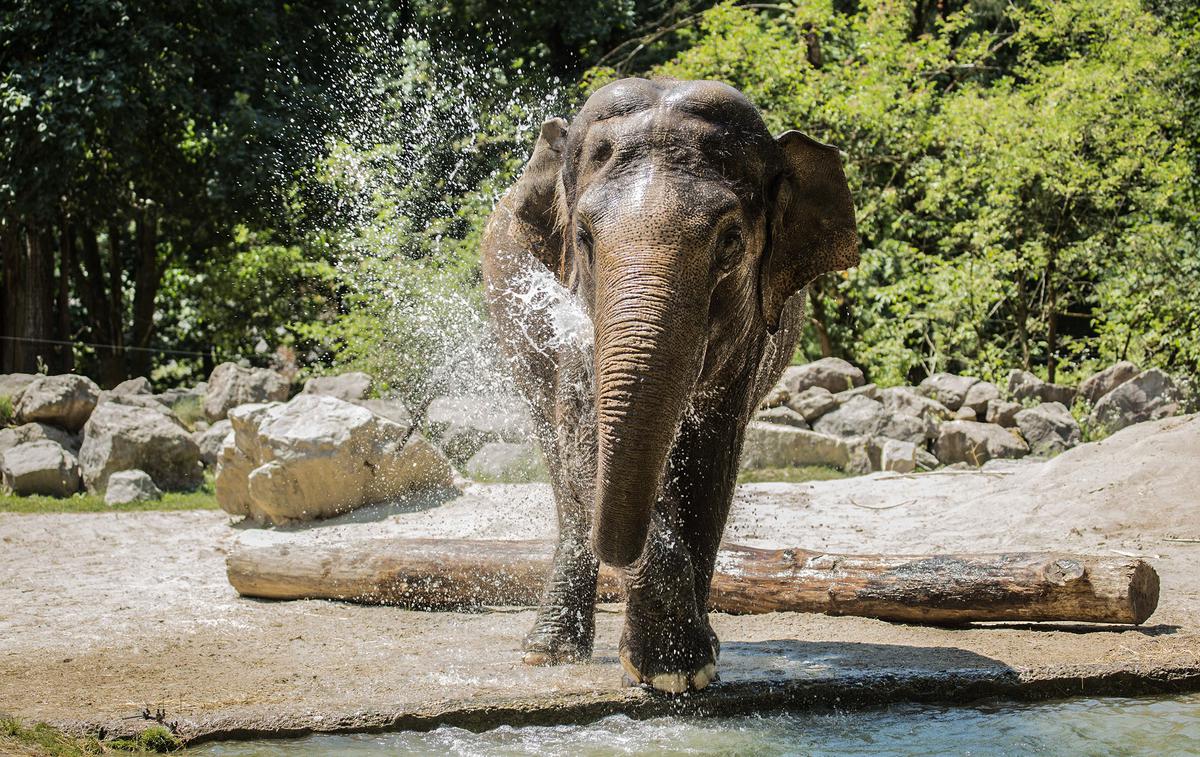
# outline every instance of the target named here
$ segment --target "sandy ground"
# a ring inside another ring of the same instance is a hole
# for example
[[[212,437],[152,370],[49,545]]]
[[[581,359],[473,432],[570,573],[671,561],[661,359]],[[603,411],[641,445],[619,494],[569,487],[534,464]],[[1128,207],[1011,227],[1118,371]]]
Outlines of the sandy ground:
[[[902,700],[966,700],[988,695],[1033,696],[1200,689],[1200,542],[1200,494],[1200,415],[1132,427],[1104,442],[1082,446],[1047,463],[1007,463],[977,471],[898,476],[890,474],[811,484],[760,484],[741,487],[727,535],[731,541],[760,546],[797,546],[835,551],[907,553],[1033,549],[1144,556],[1163,577],[1159,610],[1140,628],[1062,624],[992,624],[952,630],[789,613],[749,617],[713,616],[723,643],[721,682],[703,694],[672,700],[621,687],[615,651],[621,620],[618,607],[604,607],[599,615],[596,658],[592,663],[549,669],[530,669],[519,664],[519,641],[534,617],[529,609],[475,613],[425,613],[322,601],[268,602],[239,598],[226,582],[223,558],[236,539],[295,539],[292,531],[240,528],[216,512],[0,515],[0,712],[78,729],[134,730],[143,725],[142,710],[159,711],[187,739],[432,726],[442,722],[477,728],[506,723],[549,723],[594,718],[617,711],[648,715],[671,711],[735,713],[771,707],[846,706]],[[350,531],[425,536],[536,538],[553,532],[552,502],[543,485],[475,485],[457,499],[374,508],[304,532],[303,537],[338,540]]]

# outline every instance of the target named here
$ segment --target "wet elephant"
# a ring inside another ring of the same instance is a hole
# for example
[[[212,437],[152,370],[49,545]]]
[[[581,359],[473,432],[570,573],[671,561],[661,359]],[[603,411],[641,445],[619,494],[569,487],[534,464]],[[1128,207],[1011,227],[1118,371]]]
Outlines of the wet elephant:
[[[489,311],[504,354],[534,412],[557,503],[559,542],[536,622],[524,643],[526,664],[556,664],[590,657],[598,560],[625,569],[628,600],[619,656],[629,679],[670,693],[703,688],[714,678],[719,645],[707,619],[706,604],[716,555],[732,498],[745,428],[754,409],[790,359],[803,313],[803,290],[819,273],[852,267],[858,260],[854,209],[837,150],[793,130],[773,139],[754,106],[739,91],[719,82],[624,79],[593,93],[570,125],[558,118],[544,123],[525,173],[496,206],[482,242]]]

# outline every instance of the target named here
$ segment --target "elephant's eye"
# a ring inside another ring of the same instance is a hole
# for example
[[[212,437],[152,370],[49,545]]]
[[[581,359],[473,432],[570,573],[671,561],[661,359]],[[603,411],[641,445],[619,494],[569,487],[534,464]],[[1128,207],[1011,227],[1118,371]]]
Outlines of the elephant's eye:
[[[590,233],[582,224],[577,227],[575,247],[578,254],[582,254],[588,265],[592,265],[593,261],[593,241]]]
[[[733,226],[723,232],[718,240],[718,265],[723,269],[730,267],[736,263],[744,247],[744,239],[740,228]]]

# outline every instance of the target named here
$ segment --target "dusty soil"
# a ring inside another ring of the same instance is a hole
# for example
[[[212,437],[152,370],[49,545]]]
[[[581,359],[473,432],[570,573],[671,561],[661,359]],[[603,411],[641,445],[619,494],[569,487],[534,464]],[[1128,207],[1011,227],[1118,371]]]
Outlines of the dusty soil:
[[[895,625],[867,619],[788,614],[713,619],[723,643],[721,682],[705,693],[674,700],[620,687],[614,648],[620,631],[620,607],[604,607],[599,615],[596,659],[589,664],[549,669],[528,669],[519,663],[520,638],[534,617],[527,607],[470,614],[418,612],[317,601],[273,603],[239,598],[226,582],[223,557],[235,539],[296,539],[291,531],[242,528],[212,511],[39,515],[0,514],[0,712],[81,730],[103,727],[111,734],[140,728],[143,709],[161,713],[187,739],[461,725],[478,729],[502,723],[545,723],[585,720],[618,711],[644,715],[673,711],[736,713],[771,707],[846,706],[901,700],[964,700],[995,694],[1023,697],[1200,689],[1200,542],[1200,420],[1194,416],[1132,427],[1106,441],[1078,448],[1047,463],[1008,463],[978,471],[898,476],[890,474],[807,484],[755,484],[741,487],[728,533],[729,540],[759,546],[798,546],[845,552],[985,551],[1035,549],[1145,556],[1163,577],[1159,610],[1140,628],[1067,624],[993,624],[957,629]],[[424,536],[536,538],[553,532],[549,490],[543,485],[477,485],[449,502],[410,502],[354,514],[305,532],[305,538],[339,539],[349,530]]]

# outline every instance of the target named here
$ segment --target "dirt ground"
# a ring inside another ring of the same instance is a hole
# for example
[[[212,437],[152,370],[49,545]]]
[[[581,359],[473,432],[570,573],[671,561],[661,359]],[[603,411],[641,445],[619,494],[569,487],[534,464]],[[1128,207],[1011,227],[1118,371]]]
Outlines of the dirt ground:
[[[1024,462],[909,476],[889,474],[806,484],[756,484],[740,487],[727,539],[756,546],[795,546],[844,552],[911,553],[1040,549],[1144,557],[1161,573],[1162,593],[1158,610],[1142,628],[1069,624],[990,624],[958,629],[898,625],[866,619],[784,613],[758,616],[713,616],[723,643],[720,683],[698,695],[671,700],[621,686],[615,651],[621,619],[619,606],[601,608],[595,660],[589,664],[535,670],[520,665],[519,644],[534,615],[528,608],[476,613],[425,613],[321,601],[269,602],[239,598],[226,581],[223,558],[236,539],[342,539],[348,531],[426,536],[536,538],[553,532],[552,502],[544,485],[474,485],[457,499],[374,508],[298,533],[237,527],[223,514],[210,511],[38,515],[0,514],[0,713],[84,730],[104,727],[109,734],[138,729],[157,713],[189,740],[329,731],[568,722],[620,712],[646,716],[670,711],[735,713],[775,707],[852,706],[902,700],[968,700],[990,695],[1026,697],[1200,689],[1200,521],[1200,415],[1134,426],[1103,442],[1085,445],[1046,463]]]

